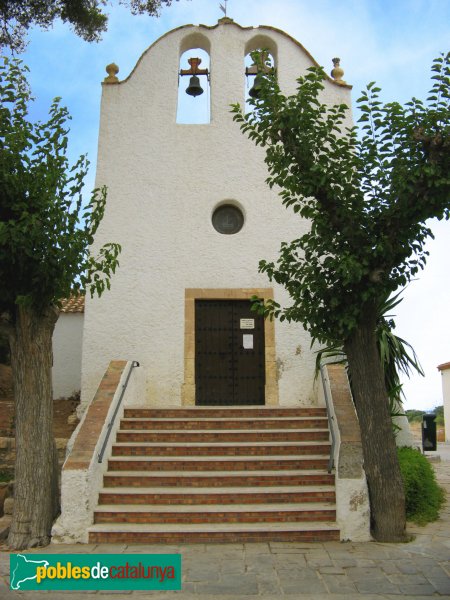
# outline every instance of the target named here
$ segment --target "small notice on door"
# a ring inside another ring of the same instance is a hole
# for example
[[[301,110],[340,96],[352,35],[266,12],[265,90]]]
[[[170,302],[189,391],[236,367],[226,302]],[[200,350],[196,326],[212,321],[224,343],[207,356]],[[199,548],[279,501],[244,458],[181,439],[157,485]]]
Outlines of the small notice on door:
[[[254,329],[255,327],[255,319],[247,318],[243,318],[245,319],[240,319],[240,329]]]
[[[243,348],[246,349],[252,349],[254,348],[253,339],[254,338],[253,334],[243,334]]]

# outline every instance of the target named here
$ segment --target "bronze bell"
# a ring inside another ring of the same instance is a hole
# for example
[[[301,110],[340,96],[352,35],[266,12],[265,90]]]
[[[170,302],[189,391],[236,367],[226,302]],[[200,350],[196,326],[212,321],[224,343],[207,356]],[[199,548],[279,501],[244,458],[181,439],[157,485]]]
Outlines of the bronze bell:
[[[194,75],[190,78],[189,85],[186,90],[186,93],[191,96],[195,97],[201,95],[204,91],[201,86],[199,78],[195,75]]]
[[[258,73],[255,77],[254,85],[253,86],[250,90],[248,95],[252,98],[258,98],[260,93],[262,81],[262,77],[261,73]]]

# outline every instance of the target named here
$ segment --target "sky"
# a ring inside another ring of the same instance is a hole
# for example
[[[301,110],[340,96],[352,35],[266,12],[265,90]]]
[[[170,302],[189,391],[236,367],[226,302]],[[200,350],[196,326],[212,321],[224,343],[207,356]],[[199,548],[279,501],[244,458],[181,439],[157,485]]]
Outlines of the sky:
[[[432,61],[439,53],[450,50],[450,0],[315,0],[228,0],[227,5],[228,16],[243,26],[271,25],[280,28],[298,40],[328,72],[332,69],[332,57],[339,56],[345,73],[344,79],[353,86],[353,103],[369,81],[376,81],[382,91],[381,100],[405,102],[412,97],[425,98],[430,86],[430,68]],[[223,15],[218,4],[224,0],[180,0],[162,9],[160,17],[134,16],[116,1],[109,3],[109,27],[101,42],[89,44],[80,39],[65,25],[58,22],[48,31],[31,29],[27,50],[21,57],[30,69],[29,79],[35,100],[31,114],[32,118],[45,120],[52,98],[61,96],[71,115],[70,153],[74,158],[87,152],[92,165],[87,184],[90,189],[94,184],[101,89],[107,63],[115,62],[120,68],[119,79],[126,78],[143,52],[159,37],[174,28],[186,24],[214,25]],[[436,366],[450,360],[450,222],[432,222],[432,228],[436,238],[427,244],[430,255],[427,266],[405,290],[403,303],[395,309],[396,333],[414,346],[425,372],[425,378],[416,376],[404,381],[405,407],[429,410],[442,403],[441,376]]]

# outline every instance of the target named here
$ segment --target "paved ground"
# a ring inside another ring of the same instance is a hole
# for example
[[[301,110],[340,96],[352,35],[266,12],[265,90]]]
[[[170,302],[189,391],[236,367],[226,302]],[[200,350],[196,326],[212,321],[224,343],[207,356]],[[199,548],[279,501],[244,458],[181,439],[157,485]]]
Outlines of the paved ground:
[[[409,531],[417,537],[407,544],[355,543],[332,542],[311,544],[291,543],[276,543],[161,546],[157,545],[52,545],[42,551],[49,553],[144,553],[177,552],[182,553],[183,567],[183,592],[83,592],[14,592],[9,590],[9,554],[0,554],[0,600],[51,598],[56,600],[66,596],[74,600],[81,600],[86,593],[98,596],[111,596],[115,600],[147,597],[153,600],[194,600],[274,599],[284,596],[301,600],[371,600],[404,598],[408,600],[435,597],[450,599],[450,501],[443,510],[439,521],[425,527],[410,526]],[[434,463],[438,479],[450,495],[450,445],[441,445],[438,452],[443,460]]]

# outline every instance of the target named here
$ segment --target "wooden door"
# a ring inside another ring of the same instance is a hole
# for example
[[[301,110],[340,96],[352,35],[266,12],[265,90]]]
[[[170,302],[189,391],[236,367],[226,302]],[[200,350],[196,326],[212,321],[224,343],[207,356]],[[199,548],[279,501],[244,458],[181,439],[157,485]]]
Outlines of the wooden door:
[[[196,326],[195,330],[196,360],[195,365],[196,405],[264,405],[265,367],[264,336],[264,319],[250,310],[250,300],[197,300],[195,304],[195,312]]]

